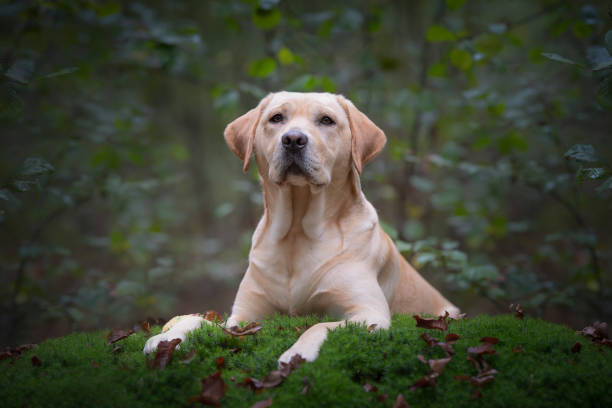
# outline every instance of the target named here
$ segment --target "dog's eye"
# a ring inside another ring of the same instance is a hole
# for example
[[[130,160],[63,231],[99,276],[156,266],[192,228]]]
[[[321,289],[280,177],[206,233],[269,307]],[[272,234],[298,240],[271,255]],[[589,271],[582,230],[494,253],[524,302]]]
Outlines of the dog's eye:
[[[283,118],[283,115],[281,114],[275,114],[268,120],[273,123],[278,123],[282,122]]]
[[[324,125],[330,126],[336,123],[328,116],[324,116],[320,119],[320,123]]]

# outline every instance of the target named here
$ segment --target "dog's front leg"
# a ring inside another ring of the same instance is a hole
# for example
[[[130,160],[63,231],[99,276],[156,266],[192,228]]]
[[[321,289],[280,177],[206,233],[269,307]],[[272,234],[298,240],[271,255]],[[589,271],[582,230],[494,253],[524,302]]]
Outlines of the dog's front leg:
[[[321,323],[316,324],[304,332],[292,346],[279,357],[279,363],[288,363],[294,355],[299,354],[307,361],[313,361],[317,358],[319,351],[327,336],[329,330],[345,326],[347,321],[362,324],[377,329],[387,329],[390,325],[390,313],[388,305],[383,293],[376,281],[369,282],[346,280],[355,283],[350,292],[345,292],[344,301],[348,300],[347,304],[342,305],[345,312],[346,319],[342,321]],[[337,305],[337,299],[330,300]]]

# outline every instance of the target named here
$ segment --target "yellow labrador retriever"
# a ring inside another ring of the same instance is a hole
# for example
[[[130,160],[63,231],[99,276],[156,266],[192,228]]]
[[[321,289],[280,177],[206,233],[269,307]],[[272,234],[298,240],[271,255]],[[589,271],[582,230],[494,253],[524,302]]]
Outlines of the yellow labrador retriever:
[[[264,213],[253,235],[248,267],[240,285],[226,327],[232,327],[243,321],[254,321],[278,312],[295,315],[315,313],[337,317],[338,321],[316,324],[304,332],[293,346],[280,355],[279,362],[289,362],[293,355],[299,354],[309,362],[316,358],[329,330],[344,325],[346,321],[363,323],[381,329],[389,328],[392,313],[458,314],[459,310],[418,274],[400,254],[389,237],[380,226],[376,211],[362,193],[360,182],[361,168],[378,154],[386,142],[385,134],[344,96],[325,93],[303,93],[279,92],[268,95],[254,108],[228,125],[224,133],[226,141],[232,151],[243,161],[245,171],[254,152],[263,190]],[[144,349],[145,353],[155,350],[159,341],[177,338],[184,340],[187,333],[207,321],[198,316],[186,316],[166,332],[148,339]]]

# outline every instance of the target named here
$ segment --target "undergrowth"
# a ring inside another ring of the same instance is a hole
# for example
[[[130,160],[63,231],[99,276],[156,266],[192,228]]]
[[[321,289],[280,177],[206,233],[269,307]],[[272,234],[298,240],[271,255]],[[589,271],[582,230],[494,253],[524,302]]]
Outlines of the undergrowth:
[[[109,332],[76,333],[60,338],[48,340],[15,358],[0,361],[0,400],[3,407],[65,407],[80,406],[119,407],[189,406],[187,400],[201,392],[200,380],[218,371],[217,357],[223,357],[222,377],[229,388],[220,402],[225,407],[248,407],[262,399],[272,398],[274,407],[391,407],[400,392],[411,407],[474,406],[539,407],[587,406],[612,406],[612,349],[591,344],[589,340],[566,327],[531,318],[519,319],[511,315],[478,317],[449,322],[448,332],[417,328],[411,316],[397,315],[389,330],[369,332],[364,326],[353,325],[331,332],[315,362],[302,364],[278,386],[255,394],[250,388],[237,385],[247,377],[262,378],[277,367],[277,359],[298,337],[305,328],[320,321],[316,316],[296,317],[276,316],[263,322],[261,331],[252,336],[232,337],[217,327],[204,327],[194,332],[174,355],[165,370],[147,368],[142,349],[147,337],[160,331],[159,325],[151,328],[151,334],[140,332],[109,346],[104,336]],[[474,397],[476,386],[454,379],[458,375],[476,376],[476,370],[467,357],[467,347],[478,345],[483,335],[499,338],[495,354],[483,356],[489,365],[498,371],[493,381],[480,387],[481,397]],[[419,337],[424,331],[441,341],[447,332],[461,336],[453,346],[456,353],[435,382],[436,386],[411,390],[411,386],[431,370],[417,358],[417,354],[431,360],[446,357],[441,347],[430,347]],[[192,349],[198,352],[188,364],[181,361]],[[366,382],[374,389],[368,392],[363,388]],[[574,346],[578,341],[582,346],[578,353]]]

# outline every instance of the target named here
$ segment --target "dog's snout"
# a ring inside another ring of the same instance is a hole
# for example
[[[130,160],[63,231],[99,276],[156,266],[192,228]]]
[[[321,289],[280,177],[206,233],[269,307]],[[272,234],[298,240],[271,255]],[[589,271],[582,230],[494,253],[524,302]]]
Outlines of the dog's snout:
[[[302,149],[306,146],[308,142],[308,138],[305,134],[300,131],[294,130],[290,130],[282,136],[281,141],[283,146],[286,150],[293,151],[298,151]]]

